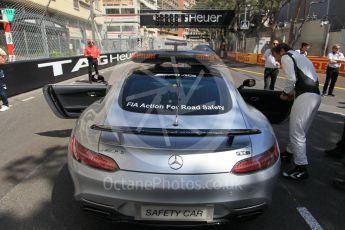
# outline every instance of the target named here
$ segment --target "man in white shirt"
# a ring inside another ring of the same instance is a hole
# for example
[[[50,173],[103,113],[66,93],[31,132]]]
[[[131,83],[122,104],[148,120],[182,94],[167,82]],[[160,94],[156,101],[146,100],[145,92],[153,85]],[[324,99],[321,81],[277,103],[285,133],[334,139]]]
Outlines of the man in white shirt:
[[[324,84],[323,91],[322,95],[325,96],[327,92],[327,88],[328,90],[328,96],[335,96],[333,93],[334,88],[338,77],[339,71],[339,69],[341,65],[344,61],[344,57],[343,53],[340,52],[340,45],[337,44],[332,47],[332,52],[328,54],[327,59],[328,57],[328,65],[326,73],[326,79]]]
[[[265,61],[264,80],[264,89],[267,90],[274,90],[275,83],[279,72],[279,70],[278,70],[280,66],[279,62],[276,61],[274,56],[272,54],[271,49],[267,49],[265,52],[263,57],[262,60]],[[276,47],[279,43],[277,40],[274,40],[271,45],[272,48]]]
[[[286,44],[282,43],[273,49],[273,53],[278,60],[281,59],[281,63],[287,79],[283,92],[280,97],[283,100],[291,100],[295,99],[291,110],[289,126],[289,143],[285,152],[281,153],[282,160],[288,160],[293,157],[295,165],[293,169],[283,172],[283,176],[290,179],[299,180],[308,178],[308,173],[307,169],[308,161],[306,153],[306,134],[316,114],[321,102],[318,78],[312,62],[309,59],[293,50]]]
[[[301,44],[301,48],[298,50],[295,51],[305,56],[309,55],[308,54],[308,52],[307,52],[310,47],[310,44],[306,43],[307,42],[302,42]]]

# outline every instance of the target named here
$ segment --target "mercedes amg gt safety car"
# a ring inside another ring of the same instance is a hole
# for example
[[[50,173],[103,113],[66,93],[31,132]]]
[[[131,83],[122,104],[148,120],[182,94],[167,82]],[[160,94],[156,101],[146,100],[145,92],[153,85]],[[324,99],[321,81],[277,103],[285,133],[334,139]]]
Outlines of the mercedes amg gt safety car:
[[[227,68],[215,53],[206,51],[176,51],[144,51],[135,53],[127,66],[131,66],[130,70],[115,74],[115,84],[48,85],[44,87],[44,95],[53,112],[60,118],[78,118],[71,134],[67,157],[69,170],[74,184],[76,200],[81,202],[84,210],[110,217],[114,220],[130,222],[164,224],[211,224],[223,222],[236,217],[251,216],[262,212],[271,202],[273,188],[280,168],[279,147],[271,123],[279,123],[287,117],[292,103],[279,100],[280,92],[245,88],[255,85],[255,80],[247,78],[240,87],[236,87]]]

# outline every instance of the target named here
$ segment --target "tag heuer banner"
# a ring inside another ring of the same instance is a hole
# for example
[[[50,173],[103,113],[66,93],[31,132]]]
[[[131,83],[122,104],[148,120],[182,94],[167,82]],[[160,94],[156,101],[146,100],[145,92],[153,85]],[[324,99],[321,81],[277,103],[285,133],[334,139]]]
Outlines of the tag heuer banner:
[[[145,26],[149,28],[175,27],[176,28],[203,28],[226,27],[230,25],[231,21],[235,15],[234,11],[228,10],[140,10],[140,26]]]

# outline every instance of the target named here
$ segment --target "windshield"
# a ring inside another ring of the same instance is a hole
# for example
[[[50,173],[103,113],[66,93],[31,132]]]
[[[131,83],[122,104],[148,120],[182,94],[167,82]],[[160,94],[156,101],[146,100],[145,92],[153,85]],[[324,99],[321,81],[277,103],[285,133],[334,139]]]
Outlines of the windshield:
[[[174,115],[178,112],[179,115],[213,115],[227,113],[231,108],[231,100],[229,91],[223,78],[210,75],[199,76],[191,74],[155,74],[151,75],[139,74],[132,74],[126,81],[123,87],[119,101],[122,108],[127,111],[139,113],[159,114],[168,115]]]

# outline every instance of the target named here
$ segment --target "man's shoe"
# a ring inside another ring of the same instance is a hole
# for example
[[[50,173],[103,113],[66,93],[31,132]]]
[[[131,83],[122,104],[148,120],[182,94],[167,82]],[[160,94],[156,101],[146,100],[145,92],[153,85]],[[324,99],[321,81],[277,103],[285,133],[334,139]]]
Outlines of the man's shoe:
[[[345,157],[345,152],[341,152],[338,148],[336,148],[329,150],[325,150],[326,155],[330,157],[341,158]]]
[[[336,95],[332,93],[329,93],[328,96],[330,96],[334,97]]]
[[[281,161],[283,162],[290,163],[293,157],[293,154],[285,150],[285,151],[280,154]]]
[[[308,178],[309,177],[308,172],[306,166],[307,165],[296,165],[294,169],[287,171],[283,172],[282,175],[284,177],[288,179],[297,180],[303,180]]]
[[[333,186],[338,189],[344,191],[345,191],[345,181],[344,179],[336,178],[334,179],[333,180]]]
[[[322,95],[322,97],[325,97],[326,96],[326,92],[323,92]]]
[[[9,106],[3,105],[2,105],[0,109],[0,112],[2,112],[6,111],[10,109]]]

